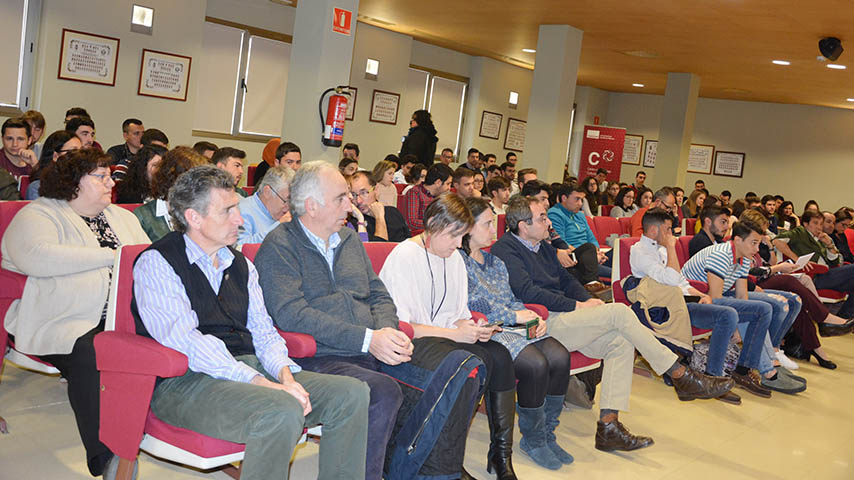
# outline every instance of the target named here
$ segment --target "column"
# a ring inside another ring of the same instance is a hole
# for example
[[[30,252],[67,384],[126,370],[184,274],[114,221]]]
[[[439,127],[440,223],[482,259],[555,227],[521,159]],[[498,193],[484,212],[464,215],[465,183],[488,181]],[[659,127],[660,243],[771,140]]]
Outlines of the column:
[[[297,3],[290,60],[283,124],[282,140],[295,142],[301,147],[303,161],[324,160],[337,164],[340,156],[339,148],[323,146],[321,142],[322,126],[318,109],[318,102],[323,91],[329,88],[349,83],[359,0],[308,0]],[[350,12],[350,34],[333,31],[333,8],[339,8]],[[322,109],[325,119],[326,105],[325,100]]]
[[[538,169],[540,179],[550,183],[562,180],[563,169],[568,159],[568,150],[570,134],[570,121],[574,101],[583,32],[568,25],[541,25],[539,29],[536,58],[528,117],[525,150],[520,156],[523,167],[533,167]]]
[[[700,77],[690,73],[668,73],[664,101],[662,105],[659,132],[659,142],[657,152],[655,168],[646,170],[648,175],[646,183],[657,187],[666,186],[676,186],[687,187],[686,181],[689,151],[693,132],[700,82]]]

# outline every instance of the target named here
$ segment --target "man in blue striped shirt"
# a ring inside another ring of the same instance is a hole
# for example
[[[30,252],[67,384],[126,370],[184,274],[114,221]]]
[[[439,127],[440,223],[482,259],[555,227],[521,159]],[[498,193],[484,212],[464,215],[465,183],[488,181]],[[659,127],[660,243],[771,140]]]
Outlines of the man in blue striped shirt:
[[[228,245],[235,244],[242,221],[232,178],[227,172],[203,165],[181,175],[170,191],[169,210],[176,228],[140,255],[134,267],[133,311],[138,332],[188,356],[189,370],[181,377],[159,379],[150,404],[153,412],[165,422],[209,436],[247,445],[240,478],[250,479],[288,478],[290,457],[304,427],[323,424],[319,478],[354,479],[363,477],[366,459],[367,426],[369,391],[366,384],[352,378],[304,371],[288,357],[288,347],[276,331],[264,305],[257,273],[252,263]]]

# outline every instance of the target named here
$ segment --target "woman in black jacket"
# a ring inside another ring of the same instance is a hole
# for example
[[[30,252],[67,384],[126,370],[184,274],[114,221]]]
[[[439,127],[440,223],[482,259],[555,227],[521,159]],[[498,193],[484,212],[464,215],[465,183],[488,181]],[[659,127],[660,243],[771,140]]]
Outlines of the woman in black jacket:
[[[408,133],[403,142],[399,156],[402,158],[407,154],[413,154],[417,157],[418,162],[428,167],[432,165],[434,160],[438,139],[436,135],[437,132],[433,124],[430,113],[425,110],[418,110],[414,112],[410,121],[410,128]]]

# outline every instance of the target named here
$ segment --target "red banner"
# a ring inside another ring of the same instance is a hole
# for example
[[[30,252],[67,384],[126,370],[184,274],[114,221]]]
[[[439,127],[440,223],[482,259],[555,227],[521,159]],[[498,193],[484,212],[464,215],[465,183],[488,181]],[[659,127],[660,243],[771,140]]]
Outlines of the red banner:
[[[589,176],[595,176],[598,168],[608,169],[607,182],[619,182],[626,130],[621,128],[586,125],[584,129],[578,176],[579,182]]]

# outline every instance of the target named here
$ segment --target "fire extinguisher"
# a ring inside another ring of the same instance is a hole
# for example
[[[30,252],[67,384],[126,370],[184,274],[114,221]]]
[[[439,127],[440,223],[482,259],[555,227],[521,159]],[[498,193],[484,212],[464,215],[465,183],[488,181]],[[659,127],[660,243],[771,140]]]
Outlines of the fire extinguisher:
[[[337,86],[339,87],[329,88],[322,93],[319,103],[319,111],[322,127],[322,136],[321,140],[323,145],[334,147],[340,147],[342,143],[346,113],[350,95],[349,86]],[[335,93],[329,97],[326,117],[324,118],[322,109],[324,99],[329,93],[334,91]]]

